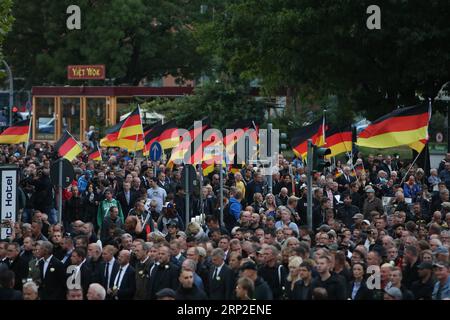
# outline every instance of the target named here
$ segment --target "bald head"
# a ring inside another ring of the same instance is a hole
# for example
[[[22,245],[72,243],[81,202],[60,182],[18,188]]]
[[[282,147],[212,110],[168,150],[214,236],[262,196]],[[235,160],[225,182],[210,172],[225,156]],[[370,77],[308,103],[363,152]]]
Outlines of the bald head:
[[[118,257],[118,261],[120,265],[120,266],[124,266],[128,264],[129,263],[131,254],[129,250],[121,250]]]

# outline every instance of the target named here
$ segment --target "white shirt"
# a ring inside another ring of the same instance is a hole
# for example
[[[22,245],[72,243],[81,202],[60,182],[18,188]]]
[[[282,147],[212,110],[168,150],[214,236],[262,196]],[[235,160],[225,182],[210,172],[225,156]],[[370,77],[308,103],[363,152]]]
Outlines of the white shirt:
[[[47,269],[50,261],[53,256],[52,254],[50,257],[45,260],[44,259],[43,274],[43,278],[45,278]]]
[[[162,209],[162,207],[167,196],[166,190],[160,187],[156,187],[158,188],[152,188],[148,189],[147,194],[147,198],[151,200],[155,200],[157,203],[157,207],[156,209],[159,213]]]
[[[114,265],[115,259],[113,256],[112,258],[109,262],[105,262],[108,264],[108,271],[107,288],[111,287],[110,286],[110,278],[111,280],[112,270]]]
[[[214,277],[218,277],[222,268],[223,267],[225,263],[222,263],[222,265],[218,267],[215,267],[215,271],[213,273],[213,277],[216,276]]]
[[[123,278],[124,275],[129,265],[130,264],[128,264],[122,267],[121,266],[117,274],[114,282],[114,286],[117,286],[115,287],[120,288]],[[123,271],[120,271],[121,270]]]
[[[154,268],[157,266],[161,265],[159,264],[161,263],[157,262],[153,264],[149,272],[149,276],[151,276]]]
[[[84,259],[78,266],[76,266],[75,270],[75,274],[74,275],[76,279],[78,277],[78,273],[80,272],[81,267],[86,261],[86,259]]]
[[[174,257],[178,260],[180,259],[182,255],[180,251],[180,253]]]

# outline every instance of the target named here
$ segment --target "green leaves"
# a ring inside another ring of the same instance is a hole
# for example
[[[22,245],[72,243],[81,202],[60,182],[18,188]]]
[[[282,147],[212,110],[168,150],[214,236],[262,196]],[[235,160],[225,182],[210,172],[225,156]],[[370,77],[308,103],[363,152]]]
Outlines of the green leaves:
[[[367,1],[332,0],[326,1],[302,0],[243,0],[239,1],[227,1],[225,6],[213,21],[200,26],[197,31],[202,51],[216,55],[221,63],[222,71],[241,75],[245,79],[261,79],[263,87],[273,93],[283,88],[291,88],[298,96],[312,95],[317,101],[332,94],[338,97],[340,108],[356,112],[361,111],[370,118],[374,119],[400,105],[408,105],[417,102],[416,92],[422,95],[434,97],[442,84],[449,80],[450,28],[447,21],[450,16],[450,2],[435,1],[431,4],[421,1],[397,1],[383,2],[381,9],[382,30],[370,31],[366,26],[366,8],[372,3]]]
[[[60,1],[44,0],[38,3],[32,0],[15,1],[13,10],[17,18],[13,28],[14,32],[10,34],[6,42],[6,53],[14,66],[17,75],[28,77],[28,86],[48,84],[67,84],[66,66],[70,64],[106,64],[106,78],[116,78],[115,83],[136,85],[144,78],[150,81],[168,74],[181,78],[193,79],[201,73],[204,64],[202,58],[196,51],[197,44],[191,28],[186,27],[192,24],[199,8],[195,1],[183,1],[185,5],[180,5],[178,0],[128,0],[97,1],[81,0],[76,3],[81,9],[81,30],[66,30],[66,8],[71,2],[67,0]],[[104,81],[91,81],[91,85],[103,85]],[[81,85],[80,80],[68,84]]]
[[[3,0],[1,1],[0,2],[0,62],[3,60],[2,45],[5,38],[7,34],[10,30],[13,22],[14,20],[12,15],[11,14],[12,0]]]
[[[216,128],[225,129],[240,119],[252,119],[260,123],[262,122],[265,110],[263,103],[257,101],[250,94],[250,88],[241,83],[233,83],[233,85],[224,82],[214,83],[210,82],[202,86],[194,88],[196,94],[173,100],[167,100],[159,99],[142,105],[142,109],[162,113],[170,120],[176,120],[177,124],[182,127],[187,128],[193,125],[194,121],[199,120],[207,116],[211,119],[212,125]]]

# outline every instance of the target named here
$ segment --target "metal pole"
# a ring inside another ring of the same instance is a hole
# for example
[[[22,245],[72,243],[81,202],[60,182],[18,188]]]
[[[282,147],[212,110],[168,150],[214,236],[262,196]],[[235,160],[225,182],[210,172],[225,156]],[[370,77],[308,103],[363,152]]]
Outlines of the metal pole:
[[[270,171],[269,169],[268,184],[268,189],[269,193],[272,193],[273,182],[272,171],[272,154],[271,150],[272,144],[272,134],[271,136],[272,130],[272,123],[268,123],[267,132],[268,136],[267,143],[267,154],[269,158],[269,165]]]
[[[220,185],[220,221],[221,225],[224,225],[223,212],[224,201],[223,194],[223,185],[224,181],[223,176],[223,169],[221,164],[220,169],[220,176],[219,174],[220,180],[219,179]]]
[[[60,224],[62,221],[62,201],[63,183],[63,158],[61,158],[57,161],[59,161],[59,186],[58,205],[58,220]]]
[[[187,168],[187,166],[186,164],[183,170],[185,170],[185,211],[185,217],[186,221],[185,228],[187,228],[187,226],[189,223],[189,214],[190,210],[189,205],[189,176]]]
[[[249,137],[247,134],[245,137],[245,166],[249,164],[249,156],[250,152],[249,147]]]
[[[203,200],[202,190],[203,184],[203,174],[202,165],[200,165],[199,167],[198,165],[199,171],[199,178],[200,186],[199,190],[200,206],[200,214],[204,215]]]
[[[313,223],[312,219],[313,217],[312,190],[312,170],[313,166],[312,161],[312,140],[308,138],[308,143],[307,164],[307,216],[308,228],[313,231]]]
[[[9,86],[9,124],[11,127],[12,123],[12,116],[13,100],[14,89],[13,84],[13,79],[12,72],[9,66],[5,60],[3,60],[4,64],[6,68],[7,74],[8,72]]]
[[[450,113],[449,103],[447,103],[447,153],[450,152]]]

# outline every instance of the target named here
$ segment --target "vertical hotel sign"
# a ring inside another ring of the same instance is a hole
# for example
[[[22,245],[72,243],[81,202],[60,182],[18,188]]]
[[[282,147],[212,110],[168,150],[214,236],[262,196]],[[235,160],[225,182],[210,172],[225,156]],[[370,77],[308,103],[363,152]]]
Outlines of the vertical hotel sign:
[[[16,199],[17,195],[17,169],[13,168],[0,168],[1,186],[0,200],[1,202],[0,212],[2,225],[1,232],[1,239],[5,239],[11,236],[12,232],[11,227],[3,227],[3,223],[7,220],[12,222],[16,222],[16,215],[17,203]]]

